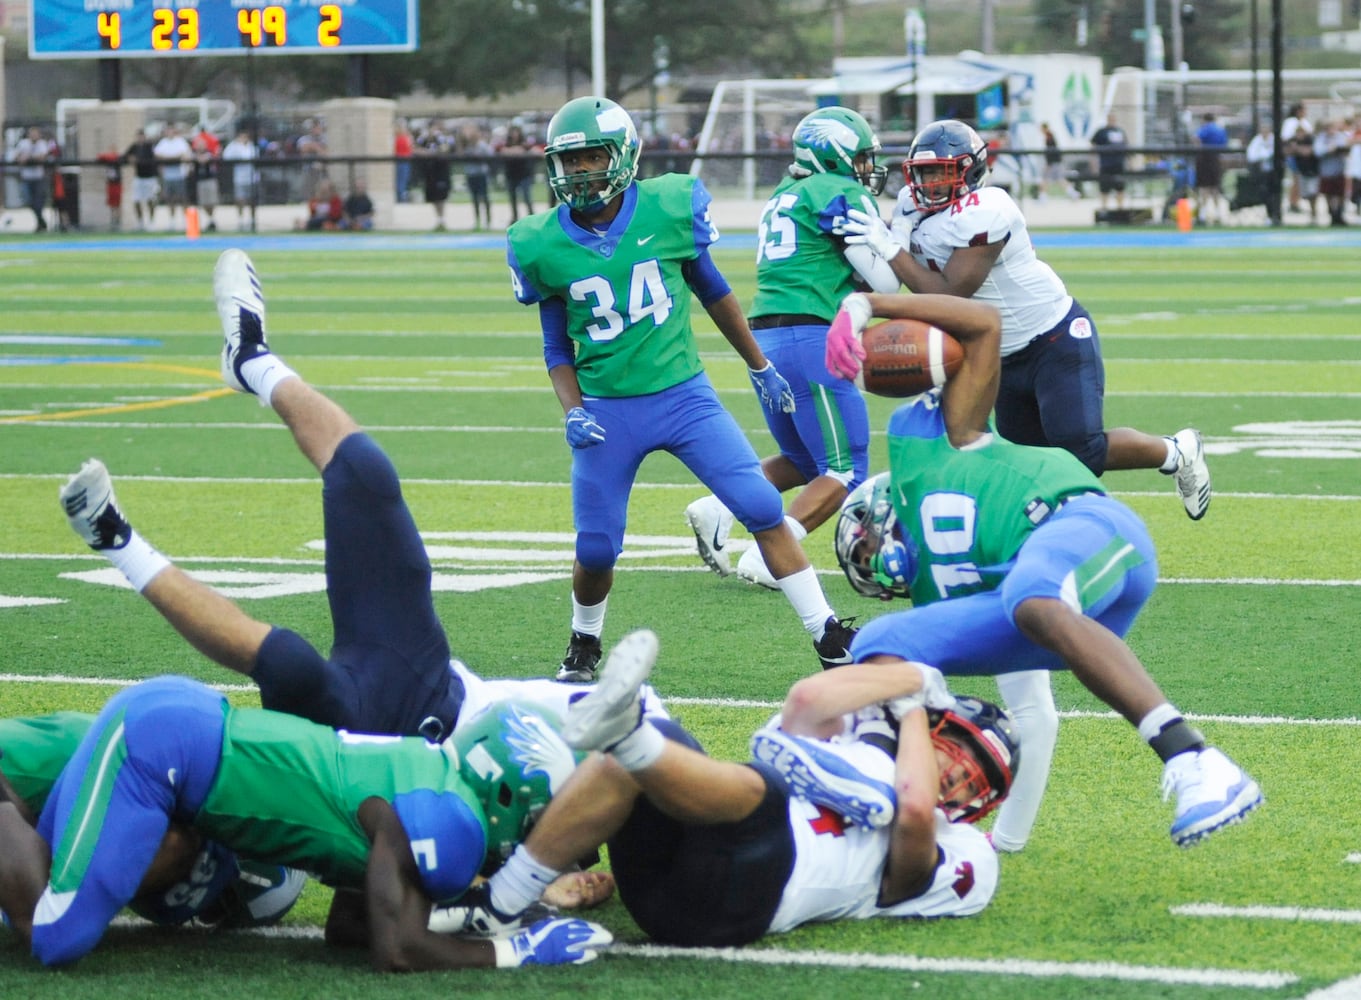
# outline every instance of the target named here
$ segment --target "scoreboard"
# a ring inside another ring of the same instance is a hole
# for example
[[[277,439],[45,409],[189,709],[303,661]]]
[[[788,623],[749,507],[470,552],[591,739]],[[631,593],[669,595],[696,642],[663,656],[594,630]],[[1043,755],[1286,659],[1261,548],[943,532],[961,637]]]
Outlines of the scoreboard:
[[[107,58],[141,58],[268,53],[277,54],[412,51],[418,47],[417,0],[278,0],[274,4],[254,0],[31,0],[29,54],[33,59]]]

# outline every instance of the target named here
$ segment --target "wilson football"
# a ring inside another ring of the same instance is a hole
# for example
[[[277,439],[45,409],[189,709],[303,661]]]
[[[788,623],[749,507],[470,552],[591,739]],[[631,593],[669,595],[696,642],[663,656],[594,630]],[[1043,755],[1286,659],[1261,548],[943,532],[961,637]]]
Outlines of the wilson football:
[[[931,324],[909,319],[889,319],[867,327],[861,336],[866,355],[856,383],[863,391],[886,397],[909,397],[941,385],[958,370],[963,358],[962,346],[949,334]]]

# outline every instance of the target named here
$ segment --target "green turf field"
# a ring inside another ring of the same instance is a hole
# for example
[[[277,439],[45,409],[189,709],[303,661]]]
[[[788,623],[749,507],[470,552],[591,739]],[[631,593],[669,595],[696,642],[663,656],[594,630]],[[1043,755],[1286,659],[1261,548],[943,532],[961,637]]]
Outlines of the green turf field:
[[[1361,248],[1261,242],[1246,232],[1239,247],[1106,246],[1058,241],[1044,255],[1098,320],[1107,362],[1107,422],[1165,434],[1191,424],[1204,431],[1216,492],[1206,519],[1189,522],[1168,479],[1152,472],[1111,473],[1106,484],[1147,520],[1160,549],[1162,583],[1129,639],[1173,700],[1262,783],[1268,804],[1246,822],[1185,853],[1170,844],[1155,755],[1066,675],[1055,676],[1063,722],[1050,789],[1029,847],[1003,859],[999,895],[981,917],[932,923],[857,922],[808,928],[723,955],[649,949],[617,901],[596,912],[622,944],[590,967],[378,978],[359,954],[328,952],[317,938],[329,894],[317,886],[272,937],[120,928],[72,971],[45,973],[0,934],[0,997],[392,997],[430,994],[618,997],[792,997],[900,992],[951,998],[1221,998],[1361,996],[1361,693],[1356,674],[1361,640],[1361,333],[1356,322]],[[205,242],[191,249],[0,250],[0,714],[97,707],[117,683],[173,671],[228,685],[240,679],[201,660],[70,531],[55,499],[60,482],[92,454],[109,464],[125,514],[155,545],[264,619],[287,624],[325,648],[330,630],[321,581],[319,483],[270,412],[220,387],[210,269],[218,248]],[[542,363],[535,311],[514,304],[499,250],[326,247],[323,242],[276,239],[256,242],[273,346],[302,374],[352,412],[393,456],[436,566],[437,600],[456,653],[486,676],[551,674],[568,638],[571,541],[568,449]],[[655,684],[714,755],[736,759],[790,684],[818,667],[808,641],[782,597],[704,572],[681,513],[703,491],[675,459],[653,456],[640,474],[604,639],[646,624],[662,637]],[[762,454],[773,448],[741,364],[697,308],[701,345],[712,378]],[[893,608],[858,598],[838,575],[826,526],[805,543],[838,612],[871,618]],[[751,300],[751,254],[739,246],[716,256],[744,302]],[[892,404],[875,399],[870,408],[880,429]],[[960,688],[995,696],[988,680]]]

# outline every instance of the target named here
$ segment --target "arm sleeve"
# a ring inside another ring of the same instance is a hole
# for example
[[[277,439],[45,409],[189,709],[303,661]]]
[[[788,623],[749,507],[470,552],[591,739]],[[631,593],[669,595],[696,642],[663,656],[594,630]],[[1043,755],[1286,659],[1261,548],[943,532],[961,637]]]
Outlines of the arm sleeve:
[[[682,265],[682,272],[686,282],[705,308],[732,292],[730,286],[713,261],[707,246],[693,260],[687,261]]]
[[[562,299],[556,297],[540,301],[539,312],[543,342],[543,352],[547,370],[566,364],[574,364],[575,358],[574,347],[568,334],[565,304]]]
[[[874,292],[882,294],[891,294],[900,291],[900,283],[890,264],[866,245],[849,245],[844,248],[844,257],[863,282]]]

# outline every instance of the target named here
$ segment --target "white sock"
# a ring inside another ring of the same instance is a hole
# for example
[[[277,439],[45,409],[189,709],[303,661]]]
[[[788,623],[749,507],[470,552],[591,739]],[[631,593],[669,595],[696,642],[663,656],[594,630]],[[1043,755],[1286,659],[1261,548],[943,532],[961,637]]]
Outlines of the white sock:
[[[645,768],[656,762],[665,749],[666,738],[644,719],[640,726],[609,750],[610,755],[627,771],[637,771]]]
[[[1168,723],[1182,718],[1182,713],[1169,703],[1163,703],[1152,710],[1141,720],[1138,726],[1138,731],[1140,735],[1146,742],[1150,742],[1161,733]]]
[[[498,912],[512,916],[517,915],[539,900],[547,886],[561,873],[542,864],[532,857],[524,845],[520,844],[501,868],[494,873],[489,880],[489,892],[492,905]]]
[[[285,379],[299,377],[290,367],[275,355],[271,353],[253,358],[243,363],[240,369],[241,380],[259,397],[262,407],[271,405],[272,394],[276,386]]]
[[[808,532],[806,528],[795,518],[787,514],[784,520],[790,529],[796,541],[801,541],[807,536]]]
[[[1163,464],[1160,466],[1159,471],[1168,474],[1176,472],[1180,464],[1180,453],[1174,437],[1165,437],[1167,448],[1167,455]]]
[[[580,603],[573,594],[572,602],[573,610],[571,627],[574,631],[598,637],[602,636],[608,598],[593,606],[587,606]]]
[[[806,631],[816,640],[822,638],[826,622],[834,614],[823,592],[814,569],[809,566],[795,573],[777,580],[779,587],[800,618]]]
[[[121,572],[137,592],[141,593],[154,577],[170,565],[170,561],[137,533],[135,529],[130,529],[129,541],[122,548],[102,550],[113,566]]]

